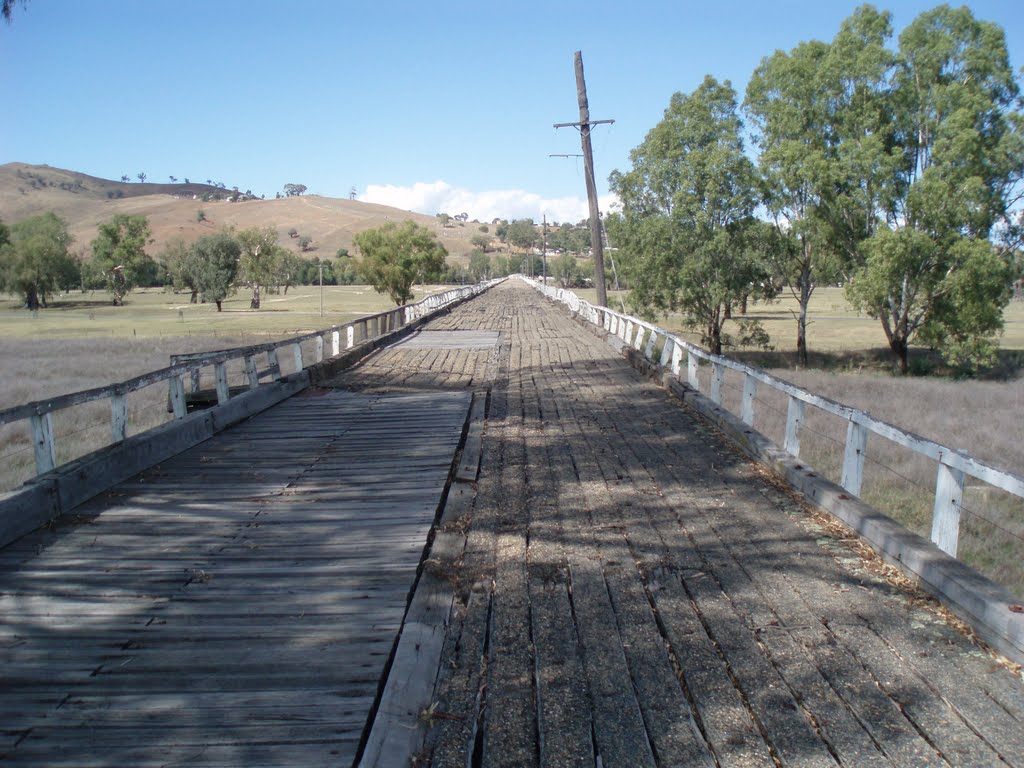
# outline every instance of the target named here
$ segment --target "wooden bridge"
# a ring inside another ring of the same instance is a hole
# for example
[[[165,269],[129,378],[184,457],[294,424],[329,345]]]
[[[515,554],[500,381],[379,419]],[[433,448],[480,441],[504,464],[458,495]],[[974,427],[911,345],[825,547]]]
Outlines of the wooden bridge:
[[[524,284],[509,281],[461,305],[340,374],[118,485],[50,525],[0,550],[0,763],[13,766],[604,766],[1024,766],[1024,690],[1020,672],[976,645],[941,610],[869,554],[853,535],[814,511],[736,450],[696,414],[633,370],[610,344]]]

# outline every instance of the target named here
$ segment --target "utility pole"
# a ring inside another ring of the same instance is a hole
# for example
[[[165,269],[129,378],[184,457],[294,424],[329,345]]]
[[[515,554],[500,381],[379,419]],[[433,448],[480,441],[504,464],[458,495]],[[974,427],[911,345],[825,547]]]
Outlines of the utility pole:
[[[584,170],[589,206],[589,217],[591,233],[591,241],[594,264],[594,280],[597,290],[597,303],[601,306],[607,306],[607,298],[604,274],[602,233],[594,174],[591,138],[591,129],[593,125],[614,123],[614,120],[590,120],[589,110],[581,51],[574,53],[574,60],[580,118],[579,122],[555,124],[555,128],[575,126],[580,130],[584,163]]]
[[[323,292],[323,264],[321,261],[318,266],[319,266],[319,279],[320,317],[322,318],[324,315]]]

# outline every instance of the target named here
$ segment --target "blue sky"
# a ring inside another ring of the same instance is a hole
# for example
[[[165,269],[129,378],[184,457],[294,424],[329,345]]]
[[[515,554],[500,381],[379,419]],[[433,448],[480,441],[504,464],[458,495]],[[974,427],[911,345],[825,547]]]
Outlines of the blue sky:
[[[594,151],[599,190],[606,196],[608,173],[628,168],[628,153],[661,118],[673,92],[695,89],[706,73],[731,81],[741,94],[760,58],[808,39],[830,40],[858,2],[830,0],[623,2],[418,2],[313,0],[31,0],[16,7],[13,25],[0,25],[3,117],[0,121],[0,162],[44,163],[109,178],[146,172],[150,181],[213,179],[271,197],[287,183],[304,183],[310,192],[345,198],[354,186],[359,197],[428,213],[467,211],[473,219],[547,215],[550,220],[576,220],[586,215],[582,162],[548,155],[579,152],[579,133],[551,125],[578,119],[572,53],[583,50],[592,119],[615,119],[615,124],[594,129]],[[1024,67],[1024,19],[1019,0],[977,0],[967,3],[977,17],[999,23],[1005,29],[1013,67]],[[893,13],[896,33],[935,2],[892,0],[875,4]]]

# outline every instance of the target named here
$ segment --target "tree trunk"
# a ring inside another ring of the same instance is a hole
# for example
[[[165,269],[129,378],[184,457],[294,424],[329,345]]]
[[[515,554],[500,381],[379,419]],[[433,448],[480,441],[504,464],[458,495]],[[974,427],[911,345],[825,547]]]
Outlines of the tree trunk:
[[[749,295],[746,293],[744,293],[741,298],[741,302],[740,311],[741,315],[746,316],[748,312],[748,305]]]
[[[807,243],[804,244],[805,256],[801,269],[799,280],[799,294],[798,299],[799,309],[797,321],[797,366],[805,369],[809,362],[807,343],[807,319],[809,303],[813,289],[811,282],[811,263]]]
[[[198,304],[198,290],[192,288],[190,299],[190,304]]]
[[[222,309],[222,304],[221,300],[217,300],[215,301],[216,307],[216,311],[221,313]]]
[[[909,371],[909,346],[906,340],[899,338],[894,335],[890,342],[890,347],[898,363],[901,375],[906,375]]]
[[[252,298],[250,304],[250,309],[260,309],[260,289],[258,285],[253,288],[253,293]]]
[[[732,305],[731,301],[725,303],[724,308],[724,312],[723,319],[732,319]]]

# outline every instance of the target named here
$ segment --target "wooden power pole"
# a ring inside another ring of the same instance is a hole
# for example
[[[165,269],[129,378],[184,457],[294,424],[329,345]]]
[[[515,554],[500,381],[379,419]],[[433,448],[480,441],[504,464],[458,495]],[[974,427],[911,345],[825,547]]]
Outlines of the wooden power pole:
[[[589,217],[591,233],[591,243],[594,262],[594,280],[597,291],[597,303],[601,306],[608,306],[604,273],[602,230],[594,174],[591,131],[593,125],[614,123],[614,120],[590,120],[582,57],[581,51],[577,51],[574,55],[575,72],[580,116],[579,122],[554,124],[556,128],[573,126],[580,129],[584,164],[584,170],[589,206]]]

